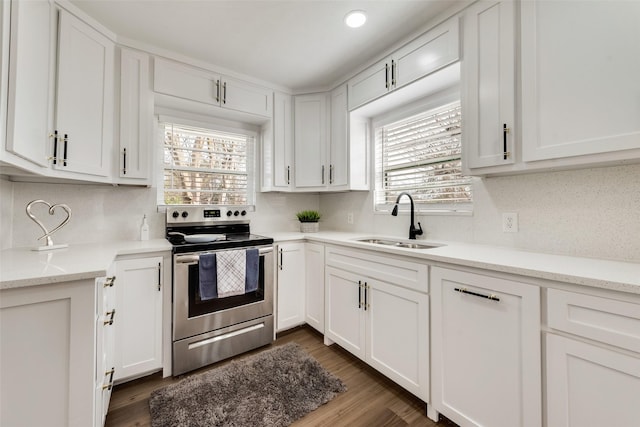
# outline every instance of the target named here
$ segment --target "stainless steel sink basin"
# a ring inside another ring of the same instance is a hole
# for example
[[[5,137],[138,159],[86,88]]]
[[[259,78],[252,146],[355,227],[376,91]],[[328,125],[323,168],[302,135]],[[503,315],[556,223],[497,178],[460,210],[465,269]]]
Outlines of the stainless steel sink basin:
[[[362,239],[356,239],[356,241],[380,245],[403,248],[414,249],[430,249],[439,247],[439,245],[427,244],[423,244],[389,239],[366,238]]]

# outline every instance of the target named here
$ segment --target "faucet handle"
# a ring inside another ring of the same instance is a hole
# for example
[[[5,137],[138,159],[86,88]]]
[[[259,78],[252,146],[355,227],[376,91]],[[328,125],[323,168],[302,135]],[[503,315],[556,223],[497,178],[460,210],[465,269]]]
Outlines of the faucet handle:
[[[420,222],[416,223],[418,224],[419,229],[416,229],[415,232],[416,235],[422,235],[423,233],[423,232]]]

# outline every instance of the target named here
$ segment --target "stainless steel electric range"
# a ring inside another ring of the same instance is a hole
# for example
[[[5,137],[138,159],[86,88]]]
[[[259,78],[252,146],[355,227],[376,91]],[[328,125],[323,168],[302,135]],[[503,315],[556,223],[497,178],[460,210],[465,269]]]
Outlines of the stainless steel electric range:
[[[173,244],[173,375],[178,375],[264,345],[271,343],[274,336],[274,300],[273,239],[250,233],[250,222],[245,218],[246,211],[242,209],[181,206],[167,209],[166,225],[167,239]],[[239,295],[207,299],[201,295],[199,265],[201,256],[224,251],[258,249],[258,262],[257,289]]]

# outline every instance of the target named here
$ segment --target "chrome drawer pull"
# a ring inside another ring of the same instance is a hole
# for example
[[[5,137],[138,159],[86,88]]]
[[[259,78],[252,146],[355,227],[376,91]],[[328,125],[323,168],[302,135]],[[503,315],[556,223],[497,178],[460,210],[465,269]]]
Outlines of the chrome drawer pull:
[[[487,299],[498,302],[501,300],[494,294],[486,295],[467,290],[466,288],[454,288],[454,290],[458,292],[475,296]]]

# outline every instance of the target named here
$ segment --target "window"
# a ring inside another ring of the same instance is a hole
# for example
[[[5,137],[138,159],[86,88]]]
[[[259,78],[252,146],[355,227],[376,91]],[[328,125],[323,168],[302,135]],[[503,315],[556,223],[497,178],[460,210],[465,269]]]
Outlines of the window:
[[[248,132],[240,132],[236,133],[195,127],[171,123],[160,123],[163,142],[163,182],[164,204],[171,205],[249,205],[254,203],[253,184],[253,151],[255,136]]]
[[[376,128],[376,181],[375,204],[376,210],[390,210],[400,192],[409,192],[420,210],[470,210],[470,203],[472,199],[470,178],[463,175],[461,169],[461,103],[457,101],[438,108]]]

